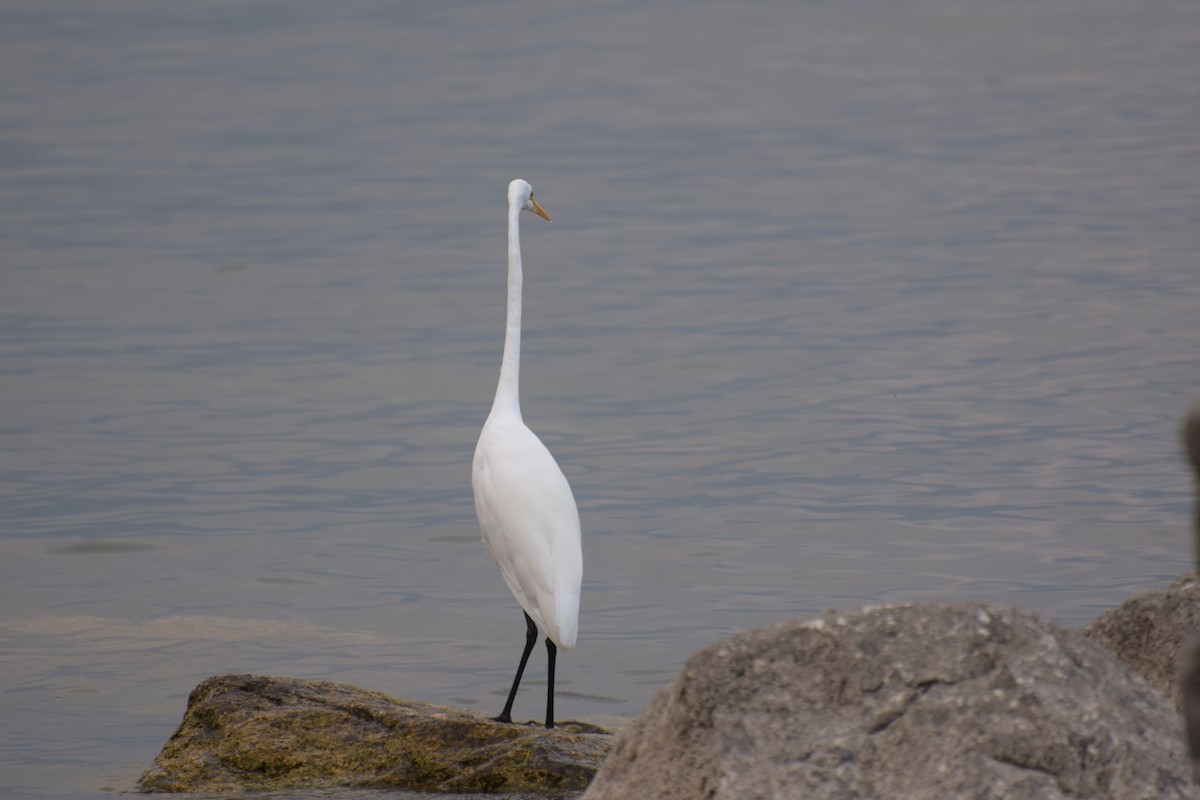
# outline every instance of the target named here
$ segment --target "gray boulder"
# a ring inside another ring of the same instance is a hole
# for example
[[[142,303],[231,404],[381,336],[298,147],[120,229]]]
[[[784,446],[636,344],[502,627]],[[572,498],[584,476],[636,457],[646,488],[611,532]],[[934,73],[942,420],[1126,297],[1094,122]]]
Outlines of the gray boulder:
[[[390,788],[461,793],[510,792],[553,794],[583,790],[610,748],[614,737],[591,725],[564,721],[551,731],[539,726],[505,724],[458,710],[399,700],[343,684],[251,675],[225,675],[206,679],[191,693],[183,722],[138,783],[141,791],[219,793],[343,787]]]
[[[1185,654],[1182,658],[1179,702],[1183,711],[1189,755],[1192,760],[1194,780],[1200,785],[1200,640],[1194,627],[1191,635],[1185,634]],[[1195,566],[1200,569],[1200,402],[1196,402],[1191,407],[1185,417],[1181,430],[1181,437],[1185,454],[1193,470],[1197,499],[1195,503],[1193,529]]]
[[[585,795],[585,800],[626,798],[699,799],[798,798],[852,800],[1023,798],[1117,798],[1124,800],[1197,797],[1185,755],[1180,717],[1164,698],[1107,651],[1080,635],[1030,613],[995,604],[882,606],[818,617],[736,635],[693,654],[675,682],[657,695],[644,715],[622,736]]]
[[[1116,608],[1101,615],[1083,630],[1084,635],[1108,649],[1159,691],[1179,710],[1182,704],[1179,680],[1182,656],[1191,641],[1200,629],[1200,583],[1193,574],[1187,574],[1166,587],[1129,598]]]
[[[1181,678],[1182,692],[1182,708],[1185,724],[1185,733],[1189,757],[1191,757],[1193,780],[1200,785],[1200,640],[1194,639],[1188,644],[1185,652]]]

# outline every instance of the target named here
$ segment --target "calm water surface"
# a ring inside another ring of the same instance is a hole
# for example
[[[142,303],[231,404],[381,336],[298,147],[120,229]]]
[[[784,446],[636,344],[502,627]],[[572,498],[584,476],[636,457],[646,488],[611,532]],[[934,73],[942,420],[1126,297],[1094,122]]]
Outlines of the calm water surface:
[[[554,224],[527,217],[524,410],[573,481],[586,533],[581,645],[560,661],[560,716],[625,719],[639,712],[695,649],[729,633],[832,607],[939,599],[1003,601],[1076,625],[1187,568],[1191,484],[1176,450],[1175,429],[1200,377],[1200,6],[1190,0],[928,1],[668,3],[291,3],[9,2],[0,11],[0,665],[0,791],[7,797],[85,798],[126,791],[172,731],[195,682],[225,670],[342,680],[401,696],[497,711],[522,644],[522,616],[479,542],[469,487],[470,455],[494,388],[503,328],[505,184],[516,175],[532,181]],[[539,659],[516,713],[539,716]]]

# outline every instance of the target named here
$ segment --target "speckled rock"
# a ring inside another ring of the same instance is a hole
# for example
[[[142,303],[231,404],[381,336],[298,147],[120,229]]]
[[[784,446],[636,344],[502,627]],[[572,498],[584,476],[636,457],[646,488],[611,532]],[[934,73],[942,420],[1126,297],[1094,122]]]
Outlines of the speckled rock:
[[[1182,655],[1188,645],[1200,632],[1200,582],[1190,573],[1163,588],[1130,598],[1117,607],[1103,614],[1084,629],[1084,635],[1108,649],[1144,678],[1161,693],[1178,709],[1182,704],[1179,679]]]
[[[512,792],[554,794],[583,790],[612,745],[613,735],[584,723],[560,722],[556,729],[500,723],[458,710],[399,700],[343,684],[253,675],[225,675],[206,679],[191,692],[183,722],[138,783],[142,791],[223,793],[245,791],[340,787],[397,788],[437,792]]]
[[[1186,737],[1193,768],[1193,779],[1200,785],[1200,634],[1194,631],[1190,637],[1185,637],[1184,653],[1180,681],[1180,701],[1185,722]],[[1193,470],[1196,492],[1193,526],[1195,567],[1200,570],[1200,401],[1196,401],[1190,408],[1181,427],[1181,436],[1184,452]]]
[[[790,798],[856,800],[1019,798],[1109,798],[1127,800],[1197,797],[1184,749],[1180,717],[1163,697],[1104,648],[1033,614],[1002,606],[978,604],[879,607],[827,615],[733,636],[693,655],[676,681],[657,695],[644,715],[623,735],[584,796],[585,800]]]
[[[1184,663],[1181,677],[1183,714],[1185,723],[1185,735],[1189,757],[1191,757],[1193,780],[1200,785],[1200,639],[1194,639],[1185,650]]]

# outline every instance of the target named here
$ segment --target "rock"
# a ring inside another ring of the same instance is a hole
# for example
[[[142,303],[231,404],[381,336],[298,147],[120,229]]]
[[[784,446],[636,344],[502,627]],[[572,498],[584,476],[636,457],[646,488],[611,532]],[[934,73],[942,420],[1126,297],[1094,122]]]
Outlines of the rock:
[[[1163,588],[1127,599],[1119,606],[1101,615],[1083,630],[1084,635],[1108,649],[1165,696],[1178,710],[1181,706],[1180,683],[1181,653],[1200,629],[1200,582],[1190,572]]]
[[[183,721],[139,783],[141,791],[223,793],[241,791],[345,787],[394,788],[447,792],[519,792],[556,794],[584,789],[611,746],[613,735],[585,723],[563,722],[556,729],[500,723],[453,709],[399,700],[343,684],[251,675],[225,675],[206,679],[191,693]]]
[[[1185,757],[1179,717],[1164,698],[1107,651],[1080,635],[1030,613],[995,604],[881,606],[738,634],[693,654],[675,682],[657,695],[644,715],[625,732],[584,796],[584,800],[623,798],[699,799],[795,797],[808,799],[999,798],[1197,798]]]
[[[1200,785],[1200,639],[1192,639],[1185,651],[1184,664],[1180,681],[1187,748],[1192,765],[1193,780]]]
[[[1194,633],[1186,644],[1180,679],[1180,702],[1185,722],[1185,730],[1189,755],[1192,761],[1193,780],[1200,785],[1200,639]],[[1193,534],[1194,540],[1194,567],[1200,570],[1200,401],[1196,401],[1190,408],[1181,427],[1181,436],[1184,452],[1192,467],[1195,480],[1196,498],[1194,506]]]
[[[1184,714],[1189,752],[1194,764],[1196,780],[1200,783],[1200,640],[1200,582],[1193,571],[1164,588],[1128,599],[1117,608],[1103,614],[1084,629],[1084,634],[1112,652],[1163,694]],[[1193,520],[1196,560],[1200,564],[1200,402],[1195,402],[1186,414],[1180,429],[1182,449],[1193,470],[1198,494]]]

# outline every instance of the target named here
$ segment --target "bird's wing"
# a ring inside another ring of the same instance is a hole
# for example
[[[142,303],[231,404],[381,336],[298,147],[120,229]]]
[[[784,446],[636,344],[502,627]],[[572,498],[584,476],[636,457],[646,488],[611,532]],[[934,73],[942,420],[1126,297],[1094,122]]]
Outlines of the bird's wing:
[[[570,486],[548,450],[524,424],[485,430],[477,447],[473,467],[473,484],[476,509],[485,543],[518,602],[548,636],[567,650],[575,643],[582,566],[578,512]]]

